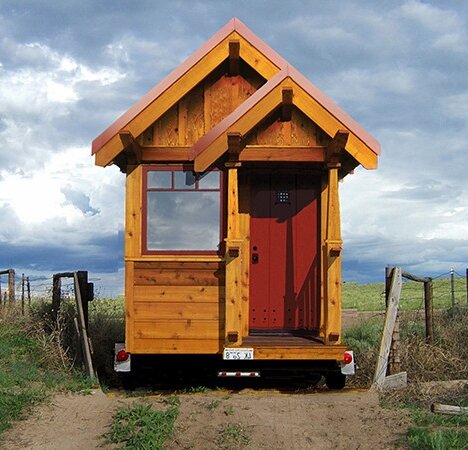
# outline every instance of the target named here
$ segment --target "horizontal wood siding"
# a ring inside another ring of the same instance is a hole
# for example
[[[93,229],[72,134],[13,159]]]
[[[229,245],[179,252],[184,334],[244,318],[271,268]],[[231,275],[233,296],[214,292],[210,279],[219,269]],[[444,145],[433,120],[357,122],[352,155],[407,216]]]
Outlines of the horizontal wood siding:
[[[210,261],[135,261],[133,265],[133,296],[131,317],[133,329],[134,342],[132,348],[133,353],[161,354],[168,353],[216,353],[221,350],[224,339],[224,327],[225,287],[223,263]]]

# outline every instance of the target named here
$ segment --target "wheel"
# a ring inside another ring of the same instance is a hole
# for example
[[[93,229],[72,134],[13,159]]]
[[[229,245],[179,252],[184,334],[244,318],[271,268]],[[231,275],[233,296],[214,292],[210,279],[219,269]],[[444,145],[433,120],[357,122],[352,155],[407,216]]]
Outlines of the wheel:
[[[340,390],[344,388],[346,381],[346,376],[340,373],[330,373],[325,375],[325,381],[326,385],[329,389],[336,390]]]

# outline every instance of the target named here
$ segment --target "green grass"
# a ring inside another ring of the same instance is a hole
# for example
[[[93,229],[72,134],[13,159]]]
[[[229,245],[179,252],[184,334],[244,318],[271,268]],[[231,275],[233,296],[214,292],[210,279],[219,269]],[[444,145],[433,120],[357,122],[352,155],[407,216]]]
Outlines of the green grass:
[[[52,391],[63,390],[78,390],[89,386],[85,379],[57,363],[58,356],[54,353],[55,349],[50,341],[46,339],[36,328],[32,328],[27,319],[23,319],[14,312],[3,309],[0,312],[0,433],[9,428],[12,422],[23,417],[28,408],[47,399]]]
[[[107,437],[109,441],[118,444],[123,444],[123,449],[136,450],[140,449],[163,450],[165,442],[173,434],[175,421],[178,416],[180,402],[178,398],[174,396],[165,401],[168,405],[165,410],[154,410],[150,404],[144,403],[137,403],[123,408],[115,413],[112,420],[111,429]]]
[[[380,311],[385,309],[385,290],[384,283],[378,283],[360,284],[353,282],[343,282],[342,295],[343,307],[347,309],[356,309],[360,311]],[[423,289],[423,283],[409,281],[405,281],[403,285],[400,302],[402,310],[416,310],[424,308]],[[434,308],[439,309],[445,309],[451,307],[451,287],[450,278],[441,278],[433,280],[433,296]],[[466,291],[466,279],[461,277],[456,277],[454,286],[455,300],[455,304],[466,306],[467,302]]]
[[[442,450],[448,450],[453,449],[455,450],[468,448],[468,416],[464,415],[454,416],[439,415],[416,409],[413,413],[413,418],[414,426],[410,427],[407,434],[408,442],[413,449]]]

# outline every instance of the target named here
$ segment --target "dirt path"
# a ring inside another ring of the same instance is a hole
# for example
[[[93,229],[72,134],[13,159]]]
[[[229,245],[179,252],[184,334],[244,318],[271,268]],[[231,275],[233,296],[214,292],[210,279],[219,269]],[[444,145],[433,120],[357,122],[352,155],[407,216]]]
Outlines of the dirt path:
[[[404,411],[399,410],[381,409],[376,394],[351,390],[334,393],[320,390],[312,393],[282,393],[270,390],[257,391],[245,390],[238,393],[231,393],[227,391],[210,391],[206,393],[180,395],[181,405],[174,438],[166,447],[171,450],[237,448],[229,438],[241,434],[250,440],[249,449],[391,449],[402,443],[408,424],[408,419]],[[117,396],[109,397],[98,391],[90,395],[58,395],[50,405],[42,406],[28,419],[19,423],[4,435],[0,448],[4,450],[31,449],[55,450],[113,448],[104,442],[101,436],[107,429],[114,411],[122,406],[142,399]],[[143,400],[159,404],[163,396],[151,396]],[[231,434],[225,432],[230,429]]]

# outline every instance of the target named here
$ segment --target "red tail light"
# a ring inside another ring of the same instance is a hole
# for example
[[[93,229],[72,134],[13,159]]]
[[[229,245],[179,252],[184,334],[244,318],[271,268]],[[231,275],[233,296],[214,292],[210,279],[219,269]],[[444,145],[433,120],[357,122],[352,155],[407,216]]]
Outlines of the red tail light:
[[[345,351],[343,359],[344,364],[349,364],[353,361],[353,357],[351,353]]]
[[[129,357],[129,353],[122,349],[123,350],[118,351],[116,355],[116,361],[118,362],[122,362],[126,361]]]

